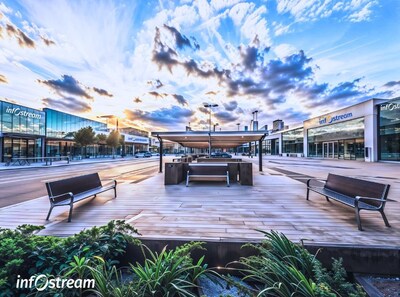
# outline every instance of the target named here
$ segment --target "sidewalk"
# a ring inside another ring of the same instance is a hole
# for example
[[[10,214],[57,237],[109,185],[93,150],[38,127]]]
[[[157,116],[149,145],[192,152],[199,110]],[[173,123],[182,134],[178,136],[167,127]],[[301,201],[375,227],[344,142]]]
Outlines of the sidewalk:
[[[6,166],[5,163],[0,163],[0,171],[2,170],[6,170],[25,169],[55,167],[68,166],[88,164],[99,163],[104,163],[120,161],[127,161],[137,159],[139,159],[132,156],[128,157],[124,157],[116,156],[115,158],[109,157],[111,158],[90,158],[78,160],[71,160],[68,165],[67,160],[57,161],[53,161],[53,165],[48,165],[44,162],[31,163],[30,165],[12,165]]]

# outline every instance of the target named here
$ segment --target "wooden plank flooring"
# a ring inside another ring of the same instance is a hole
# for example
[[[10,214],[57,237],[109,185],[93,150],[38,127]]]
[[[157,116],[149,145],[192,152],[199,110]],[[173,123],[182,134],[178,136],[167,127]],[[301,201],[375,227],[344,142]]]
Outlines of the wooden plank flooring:
[[[112,192],[104,193],[94,199],[75,204],[72,223],[66,222],[68,208],[59,207],[54,209],[50,221],[44,221],[49,205],[47,196],[13,206],[0,209],[0,226],[13,228],[21,224],[47,225],[41,233],[61,236],[73,234],[85,228],[103,224],[113,219],[124,219],[137,228],[144,238],[151,238],[205,240],[253,241],[260,240],[264,236],[255,229],[268,231],[275,230],[282,232],[295,241],[303,240],[318,243],[400,246],[400,203],[399,199],[400,185],[392,186],[390,197],[392,201],[387,202],[386,213],[393,228],[386,228],[378,212],[361,212],[364,232],[357,231],[354,210],[335,202],[327,202],[323,196],[312,193],[310,201],[305,201],[305,185],[301,182],[272,170],[268,169],[261,175],[254,171],[255,184],[253,187],[234,184],[228,188],[224,183],[192,182],[189,188],[182,185],[164,186],[161,173],[135,184],[125,180],[118,187],[118,199],[112,199]]]

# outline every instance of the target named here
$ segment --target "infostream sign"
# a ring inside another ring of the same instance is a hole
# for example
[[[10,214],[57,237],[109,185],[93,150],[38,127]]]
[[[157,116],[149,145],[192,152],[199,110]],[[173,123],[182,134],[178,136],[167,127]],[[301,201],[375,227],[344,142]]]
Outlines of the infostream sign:
[[[388,103],[381,105],[381,111],[389,111],[400,110],[400,102],[394,102],[392,103]]]
[[[335,122],[350,118],[354,117],[353,116],[353,115],[350,111],[349,113],[341,114],[333,116],[324,116],[319,118],[319,123],[320,125],[327,124],[331,124]]]
[[[19,116],[36,119],[40,119],[42,118],[42,114],[30,112],[22,109],[18,107],[14,107],[14,108],[7,107],[5,112],[11,114],[16,115],[14,116]]]

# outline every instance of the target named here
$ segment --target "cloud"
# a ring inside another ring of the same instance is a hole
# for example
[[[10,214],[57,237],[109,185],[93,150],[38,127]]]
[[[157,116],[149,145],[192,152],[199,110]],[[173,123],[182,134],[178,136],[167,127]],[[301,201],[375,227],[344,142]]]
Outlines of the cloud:
[[[178,103],[183,106],[187,106],[188,105],[188,101],[181,95],[176,94],[172,94],[172,97],[175,98]]]
[[[42,36],[40,36],[40,37],[44,43],[48,46],[55,45],[55,42],[54,41],[49,39]]]
[[[139,97],[135,97],[133,101],[135,102],[133,103],[139,103],[143,102]]]
[[[378,5],[378,1],[374,0],[355,0],[344,2],[346,1],[316,0],[300,0],[296,1],[290,0],[277,0],[277,12],[280,14],[289,14],[294,18],[296,22],[311,22],[330,17],[335,14],[342,19],[352,22],[358,22],[371,20],[370,19],[373,7]]]
[[[214,116],[219,122],[223,123],[227,123],[230,122],[235,121],[239,118],[238,115],[235,114],[231,112],[225,111],[220,111],[215,113],[214,112]]]
[[[183,35],[175,28],[164,24],[163,27],[169,31],[173,36],[175,40],[176,46],[180,49],[187,47],[191,48],[195,50],[199,50],[200,48],[199,44],[198,43],[194,37],[190,37],[190,39]]]
[[[260,51],[259,48],[260,43],[257,35],[253,41],[254,45],[250,45],[246,47],[240,46],[239,48],[242,59],[242,64],[247,70],[254,71],[258,66],[258,65],[263,63],[264,52],[266,54],[269,50],[268,46]]]
[[[113,97],[113,94],[112,94],[105,90],[100,88],[93,87],[93,91],[94,91],[100,95],[104,96]]]
[[[164,124],[168,125],[187,122],[187,119],[194,115],[194,112],[189,109],[184,108],[177,106],[173,106],[170,108],[163,108],[156,110],[150,112],[136,109],[137,110],[125,110],[124,112],[128,120],[133,121],[144,121],[150,124],[160,125],[164,125]]]
[[[223,105],[227,111],[234,111],[238,106],[238,105],[237,101],[234,100],[226,103],[223,103]]]
[[[0,75],[0,83],[8,83],[8,81],[6,77],[7,76],[5,76],[1,74]]]
[[[46,85],[57,92],[58,93],[62,92],[67,93],[73,95],[75,95],[89,99],[92,99],[92,96],[84,89],[88,89],[87,87],[83,87],[76,79],[69,75],[62,75],[62,79],[54,80],[38,80],[38,82]]]
[[[390,81],[384,84],[383,87],[391,88],[393,87],[400,86],[400,80],[398,81]]]
[[[147,82],[147,84],[148,84],[158,89],[164,86],[164,84],[158,79],[154,80],[152,80]]]
[[[151,91],[149,92],[148,93],[148,94],[153,96],[157,99],[159,98],[163,98],[169,94],[164,93],[160,93],[156,91]]]
[[[6,30],[8,34],[10,37],[14,36],[17,40],[19,45],[22,47],[35,48],[35,42],[30,38],[22,31],[18,28],[17,28],[10,24],[7,24],[6,26]]]
[[[63,97],[62,99],[58,99],[46,98],[42,99],[42,103],[47,107],[52,108],[63,111],[82,113],[86,112],[90,112],[92,110],[91,106],[88,103],[76,98],[72,97]]]

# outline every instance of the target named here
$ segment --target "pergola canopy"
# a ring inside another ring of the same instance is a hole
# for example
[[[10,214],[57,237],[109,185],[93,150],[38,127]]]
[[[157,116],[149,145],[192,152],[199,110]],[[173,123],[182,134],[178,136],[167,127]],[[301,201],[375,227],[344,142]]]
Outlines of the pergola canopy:
[[[185,131],[181,132],[152,132],[152,136],[156,137],[163,140],[166,140],[178,143],[185,147],[192,148],[209,148],[211,144],[211,148],[233,148],[237,147],[246,143],[260,141],[267,135],[267,131],[217,131],[213,132],[205,131]]]

